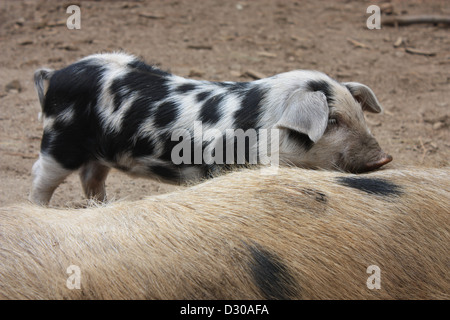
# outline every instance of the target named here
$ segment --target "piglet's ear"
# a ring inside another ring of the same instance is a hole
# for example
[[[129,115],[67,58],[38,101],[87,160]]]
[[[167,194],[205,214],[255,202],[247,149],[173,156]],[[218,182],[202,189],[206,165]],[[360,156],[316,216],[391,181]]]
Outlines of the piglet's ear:
[[[363,110],[374,113],[379,113],[383,110],[375,95],[373,91],[367,86],[363,84],[355,82],[347,82],[343,83],[348,89],[354,98],[360,103]]]
[[[321,92],[305,92],[302,90],[297,90],[287,101],[286,106],[281,118],[277,123],[275,127],[281,128],[285,128],[299,132],[308,135],[311,140],[315,143],[321,138],[327,126],[328,120],[329,109],[325,95]]]

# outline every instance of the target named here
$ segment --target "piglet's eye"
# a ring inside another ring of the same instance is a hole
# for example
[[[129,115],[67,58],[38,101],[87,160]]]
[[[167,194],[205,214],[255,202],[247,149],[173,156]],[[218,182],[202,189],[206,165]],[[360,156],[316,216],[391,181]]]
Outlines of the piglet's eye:
[[[328,121],[328,125],[337,125],[337,119],[335,118],[329,118]]]

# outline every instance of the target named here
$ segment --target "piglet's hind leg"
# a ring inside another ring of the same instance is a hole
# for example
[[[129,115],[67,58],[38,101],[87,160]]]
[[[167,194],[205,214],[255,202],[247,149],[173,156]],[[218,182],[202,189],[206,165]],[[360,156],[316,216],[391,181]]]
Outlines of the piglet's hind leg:
[[[82,166],[79,173],[82,186],[85,194],[87,198],[97,200],[102,202],[106,200],[105,181],[110,170],[110,168],[99,163],[94,161],[90,161]]]
[[[33,178],[32,187],[29,199],[32,202],[39,205],[47,205],[49,202],[55,190],[73,170],[66,169],[52,157],[41,153],[38,159],[33,166],[32,170]]]

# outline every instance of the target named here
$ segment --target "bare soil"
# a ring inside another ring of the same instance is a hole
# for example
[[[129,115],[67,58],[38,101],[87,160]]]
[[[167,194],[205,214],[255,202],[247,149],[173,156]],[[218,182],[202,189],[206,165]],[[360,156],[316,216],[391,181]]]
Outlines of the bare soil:
[[[341,81],[356,81],[371,86],[386,111],[380,115],[367,114],[367,122],[382,147],[395,158],[388,168],[400,168],[411,165],[433,167],[449,166],[450,144],[450,39],[448,26],[428,24],[391,27],[383,26],[383,20],[387,15],[416,14],[450,14],[449,1],[403,1],[379,2],[357,1],[273,1],[269,0],[253,1],[203,1],[185,0],[121,2],[117,1],[80,1],[76,3],[81,9],[81,29],[69,30],[65,23],[69,15],[65,9],[74,2],[54,1],[23,1],[1,0],[0,5],[0,157],[0,206],[27,201],[31,180],[31,168],[38,155],[43,124],[38,121],[39,104],[32,80],[34,70],[41,67],[61,68],[89,54],[122,50],[142,57],[147,61],[181,76],[214,80],[247,81],[256,76],[267,76],[296,69],[314,69],[322,71]],[[113,170],[107,180],[107,188],[110,198],[136,199],[180,188],[151,180],[130,177]],[[52,204],[58,206],[80,205],[84,200],[78,177],[74,173],[55,193]],[[376,3],[382,8],[381,30],[369,30],[366,25],[368,5]],[[405,47],[421,51],[415,53]]]

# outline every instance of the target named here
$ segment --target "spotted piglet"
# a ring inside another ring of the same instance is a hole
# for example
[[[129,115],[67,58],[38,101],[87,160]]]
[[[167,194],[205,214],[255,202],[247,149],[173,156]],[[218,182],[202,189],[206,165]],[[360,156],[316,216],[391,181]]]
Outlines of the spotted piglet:
[[[125,53],[108,53],[88,56],[60,70],[41,69],[36,71],[34,80],[42,108],[44,130],[39,158],[33,167],[33,182],[30,200],[38,204],[48,204],[55,189],[71,173],[79,169],[82,185],[87,197],[105,200],[105,181],[111,166],[132,175],[150,177],[173,183],[184,183],[203,179],[242,164],[267,164],[267,157],[261,157],[261,150],[268,150],[271,158],[276,154],[279,165],[293,165],[308,168],[334,169],[355,172],[362,172],[376,169],[391,161],[392,157],[383,152],[365,123],[363,111],[379,113],[382,109],[370,87],[354,82],[340,83],[317,71],[297,70],[250,82],[216,82],[188,79],[165,72]]]

